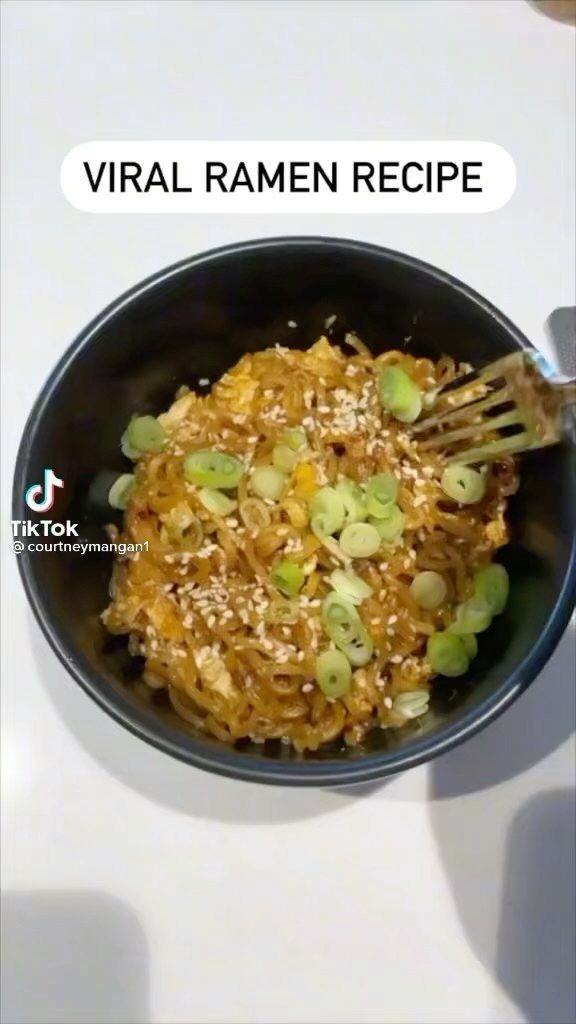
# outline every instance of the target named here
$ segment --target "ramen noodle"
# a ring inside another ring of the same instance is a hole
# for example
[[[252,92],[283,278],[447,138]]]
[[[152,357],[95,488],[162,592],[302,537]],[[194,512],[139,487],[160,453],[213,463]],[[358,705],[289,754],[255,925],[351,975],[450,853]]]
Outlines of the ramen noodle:
[[[136,418],[122,446],[135,463],[126,493],[122,540],[148,548],[116,559],[111,588],[112,600],[102,617],[109,632],[129,635],[129,651],[144,658],[143,679],[152,690],[164,690],[177,714],[198,730],[230,744],[279,739],[300,751],[314,751],[330,741],[357,746],[372,728],[397,729],[426,713],[436,674],[462,675],[478,647],[476,637],[500,609],[498,595],[488,614],[479,588],[496,550],[507,543],[506,505],[517,484],[515,462],[506,459],[482,473],[481,491],[469,503],[453,500],[443,486],[446,458],[424,448],[382,382],[408,378],[424,402],[433,402],[437,389],[472,369],[444,356],[436,362],[391,350],[375,357],[354,336],[346,336],[351,355],[322,336],[307,352],[277,346],[246,355],[203,395],[182,386],[171,407],[152,422],[152,442]]]

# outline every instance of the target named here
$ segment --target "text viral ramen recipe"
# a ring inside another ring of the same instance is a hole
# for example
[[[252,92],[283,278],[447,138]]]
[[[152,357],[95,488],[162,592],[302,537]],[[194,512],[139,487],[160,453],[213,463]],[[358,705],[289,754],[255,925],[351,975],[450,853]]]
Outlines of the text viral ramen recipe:
[[[506,605],[509,576],[493,555],[507,540],[507,497],[517,489],[516,465],[511,458],[477,469],[450,461],[411,431],[422,412],[451,400],[438,390],[471,369],[443,356],[437,363],[394,350],[374,357],[357,336],[348,334],[341,349],[322,336],[307,352],[278,346],[246,355],[203,395],[182,386],[169,409],[157,417],[135,414],[122,437],[122,450],[135,467],[114,482],[109,503],[125,512],[122,531],[110,526],[112,536],[148,549],[116,558],[111,601],[102,618],[111,633],[128,635],[130,652],[143,659],[143,681],[152,700],[169,700],[178,715],[196,729],[231,744],[280,740],[300,751],[313,751],[328,743],[360,745],[370,729],[399,729],[426,716],[436,677],[463,677],[477,653],[482,634]]]
[[[336,161],[324,164],[318,161],[281,161],[274,164],[257,161],[252,164],[241,161],[231,165],[220,161],[207,161],[203,171],[203,186],[207,194],[244,192],[261,194],[266,192],[287,193],[336,193],[338,189],[338,165]],[[442,194],[450,184],[465,193],[482,193],[482,161],[413,161],[354,161],[350,170],[352,191],[356,193],[415,193]],[[192,193],[194,189],[192,178],[184,173],[178,162],[173,161],[168,164],[155,161],[148,167],[136,161],[104,161],[94,164],[83,160],[83,169],[91,192],[125,193],[129,192],[148,193],[157,190],[166,193]]]

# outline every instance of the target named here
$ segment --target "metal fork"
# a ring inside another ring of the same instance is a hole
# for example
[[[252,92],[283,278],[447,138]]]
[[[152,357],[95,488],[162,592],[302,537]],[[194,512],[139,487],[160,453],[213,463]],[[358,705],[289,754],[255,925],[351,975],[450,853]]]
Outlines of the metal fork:
[[[576,380],[562,379],[552,369],[540,353],[519,352],[502,358],[483,368],[459,378],[440,390],[434,397],[434,414],[414,423],[411,432],[424,435],[420,449],[444,451],[450,461],[466,464],[492,461],[511,455],[558,443],[565,434],[568,410],[576,407]]]

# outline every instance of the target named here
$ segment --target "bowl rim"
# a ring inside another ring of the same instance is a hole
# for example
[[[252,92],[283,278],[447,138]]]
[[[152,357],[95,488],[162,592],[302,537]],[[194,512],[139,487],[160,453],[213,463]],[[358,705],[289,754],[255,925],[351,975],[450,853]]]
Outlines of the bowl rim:
[[[576,598],[576,534],[574,534],[559,596],[535,645],[488,699],[442,730],[400,748],[380,751],[341,761],[266,760],[223,747],[214,749],[187,732],[179,734],[160,722],[153,725],[149,716],[109,688],[102,688],[102,677],[83,657],[72,659],[58,623],[46,611],[27,548],[17,560],[25,593],[38,625],[56,656],[81,688],[118,723],[157,749],[191,765],[229,778],[275,785],[302,786],[337,786],[372,781],[414,767],[452,749],[493,722],[533,682],[552,654],[568,624]],[[14,519],[27,518],[23,497],[36,436],[36,426],[72,362],[89,345],[100,330],[135,300],[173,277],[199,266],[251,252],[282,248],[337,249],[349,253],[364,252],[413,269],[463,294],[470,302],[494,320],[521,349],[535,350],[529,341],[513,323],[480,294],[450,274],[418,258],[377,244],[344,238],[318,235],[290,235],[252,239],[220,246],[183,259],[153,273],[121,294],[90,321],[64,352],[44,384],[27,419],[16,458],[12,502]]]

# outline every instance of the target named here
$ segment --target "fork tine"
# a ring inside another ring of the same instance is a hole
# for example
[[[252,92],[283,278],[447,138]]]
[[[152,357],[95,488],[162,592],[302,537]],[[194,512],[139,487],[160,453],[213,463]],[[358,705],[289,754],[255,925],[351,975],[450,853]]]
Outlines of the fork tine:
[[[457,385],[456,387],[447,386],[441,393],[439,397],[453,397],[467,391],[480,384],[489,384],[490,381],[498,379],[502,377],[507,369],[519,365],[518,354],[513,354],[501,358],[481,369],[456,380],[453,383]]]
[[[511,398],[511,392],[508,384],[491,392],[487,397],[475,402],[467,403],[440,415],[417,421],[412,428],[413,433],[426,431],[439,424],[443,424],[481,412],[497,404],[501,404]]]
[[[515,425],[524,425],[518,409],[516,409],[491,419],[485,419],[481,423],[475,424],[442,434],[436,436],[420,444],[421,450],[428,450],[434,448],[450,446],[455,441],[500,429],[504,427]]]
[[[542,375],[531,356],[523,351],[504,357],[474,373],[459,378],[438,391],[435,415],[428,416],[412,426],[413,433],[424,435],[421,445],[422,449],[442,451],[448,463],[469,464],[496,461],[506,456],[547,446],[560,441],[564,428],[563,409],[576,401],[576,381],[558,381]],[[501,429],[513,426],[519,430],[516,434],[504,436],[497,434]],[[481,398],[473,397],[481,387]],[[466,449],[466,443],[473,445]]]
[[[448,458],[448,463],[469,464],[498,459],[505,455],[510,455],[530,447],[533,439],[529,432],[521,432],[510,437],[498,439],[453,455]]]

